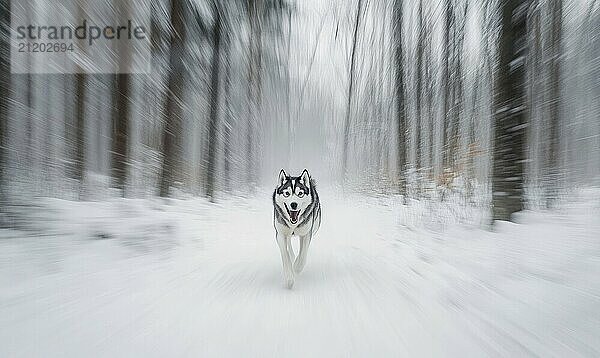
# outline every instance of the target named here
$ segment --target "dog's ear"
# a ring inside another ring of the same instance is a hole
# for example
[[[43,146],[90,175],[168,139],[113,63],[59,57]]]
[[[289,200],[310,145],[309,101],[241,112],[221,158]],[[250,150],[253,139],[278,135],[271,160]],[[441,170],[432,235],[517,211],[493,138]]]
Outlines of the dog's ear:
[[[278,181],[278,186],[282,186],[286,179],[287,175],[283,168],[280,172],[279,174]]]
[[[301,180],[304,186],[305,186],[308,188],[310,188],[310,177],[309,173],[307,169],[304,169],[301,175]]]

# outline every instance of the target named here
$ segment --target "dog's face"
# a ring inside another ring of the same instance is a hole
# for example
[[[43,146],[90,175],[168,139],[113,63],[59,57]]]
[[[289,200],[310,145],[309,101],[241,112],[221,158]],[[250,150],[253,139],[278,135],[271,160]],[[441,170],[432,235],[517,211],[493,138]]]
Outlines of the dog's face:
[[[293,224],[298,223],[298,219],[306,209],[312,203],[312,194],[310,184],[310,176],[306,168],[299,177],[288,176],[283,169],[280,172],[278,180],[278,185],[275,192],[275,202],[287,216],[287,219]]]

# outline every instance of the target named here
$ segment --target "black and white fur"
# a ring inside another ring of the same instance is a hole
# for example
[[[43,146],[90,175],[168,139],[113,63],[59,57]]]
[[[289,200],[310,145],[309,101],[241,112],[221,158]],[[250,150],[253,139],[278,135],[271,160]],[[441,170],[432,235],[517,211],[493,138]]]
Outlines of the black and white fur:
[[[313,235],[318,231],[321,221],[321,209],[315,183],[305,168],[299,177],[288,176],[283,169],[279,172],[278,184],[273,194],[274,216],[274,225],[276,232],[276,239],[279,246],[283,264],[283,273],[286,286],[292,288],[295,276],[301,272],[305,265],[307,252]],[[300,244],[298,255],[295,259],[291,243],[292,235],[298,236]]]

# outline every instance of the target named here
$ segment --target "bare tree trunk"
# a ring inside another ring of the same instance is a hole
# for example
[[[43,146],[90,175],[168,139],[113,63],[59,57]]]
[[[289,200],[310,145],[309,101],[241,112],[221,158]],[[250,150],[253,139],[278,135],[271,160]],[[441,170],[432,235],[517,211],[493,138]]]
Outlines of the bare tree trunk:
[[[85,94],[87,78],[85,73],[80,72],[75,74],[75,150],[73,164],[73,178],[79,181],[80,185],[80,193],[83,187],[85,160]],[[83,71],[83,69],[79,69],[79,71]]]
[[[462,165],[458,162],[460,155],[460,133],[461,115],[463,114],[464,100],[464,84],[462,58],[464,42],[466,20],[469,3],[467,0],[464,5],[463,14],[460,29],[458,26],[456,16],[452,20],[453,28],[452,26],[453,34],[451,43],[452,45],[451,67],[454,74],[452,85],[452,106],[450,134],[448,146],[447,165],[452,168],[452,171],[456,173],[463,170]]]
[[[32,60],[31,56],[27,56],[26,59],[28,72],[24,73],[18,74],[19,78],[23,79],[25,86],[25,116],[26,136],[25,159],[30,166],[33,162],[35,156],[34,151],[34,147],[33,143],[34,137],[33,96],[33,86],[34,84],[32,71]],[[35,3],[31,1],[24,1],[22,10],[25,14],[25,20],[29,23],[33,22],[32,17],[35,19]],[[29,166],[29,174],[33,176],[33,168]]]
[[[159,191],[160,197],[168,197],[175,172],[180,169],[180,145],[182,106],[181,102],[182,96],[184,77],[183,56],[185,35],[185,28],[183,8],[183,0],[171,0],[171,17],[170,22],[172,31],[170,40],[169,73],[167,88],[167,92],[166,107],[164,113],[163,148],[163,160],[160,177]]]
[[[475,164],[475,158],[478,154],[479,150],[476,135],[476,125],[479,112],[478,107],[478,103],[481,99],[481,77],[480,70],[478,67],[475,77],[475,82],[473,85],[473,89],[470,116],[468,123],[468,127],[467,164],[467,177],[472,180],[476,179]],[[469,196],[472,196],[473,192],[469,192]],[[468,188],[472,189],[470,184]]]
[[[350,75],[348,91],[345,120],[344,122],[343,143],[343,152],[342,173],[345,177],[347,173],[347,168],[350,126],[352,98],[353,93],[356,51],[358,39],[358,31],[362,14],[362,0],[358,0],[358,5],[355,22],[353,37],[353,42],[351,54]]]
[[[263,0],[248,0],[250,28],[249,41],[249,48],[250,52],[249,57],[248,82],[248,111],[246,153],[247,151],[247,179],[251,192],[255,188],[257,165],[255,162],[256,147],[255,138],[257,134],[256,128],[259,116],[257,112],[260,110],[262,93],[262,23],[261,25],[264,8]]]
[[[529,100],[528,98],[530,125],[528,128],[528,139],[532,147],[529,154],[535,158],[544,157],[540,153],[540,138],[541,120],[536,103],[542,103],[543,92],[542,61],[543,57],[542,46],[541,21],[540,0],[533,0],[530,7],[530,11],[528,15],[528,29],[530,37],[530,56],[528,56],[528,70]],[[535,185],[539,187],[543,176],[543,169],[538,160],[532,160],[529,164],[529,173],[531,176],[530,180],[535,180]]]
[[[499,42],[499,64],[494,103],[495,110],[494,137],[494,154],[492,188],[493,220],[510,220],[513,213],[520,211],[523,207],[523,195],[525,144],[525,130],[527,119],[525,92],[525,57],[527,53],[526,30],[526,17],[529,0],[502,0],[500,4],[501,20]]]
[[[128,73],[131,60],[130,57],[130,50],[126,45],[124,41],[118,41],[118,47],[119,72],[115,78],[115,86],[114,107],[112,119],[112,160],[111,171],[112,181],[111,185],[115,188],[121,190],[122,196],[126,196],[127,171],[128,167],[128,141],[130,122],[130,74]],[[127,1],[119,1],[119,18],[129,18],[130,9]]]
[[[78,195],[80,200],[84,196],[85,154],[85,100],[86,94],[87,76],[84,69],[77,65],[75,71],[75,86],[74,90],[75,102],[75,109],[74,113],[75,117],[73,122],[75,135],[74,140],[74,150],[72,164],[71,177],[79,182],[79,186]],[[86,16],[84,7],[85,3],[78,3],[77,9],[76,22],[81,23]],[[78,41],[80,51],[85,55],[85,44],[82,39]]]
[[[427,124],[427,136],[428,138],[427,147],[423,146],[423,152],[427,151],[427,160],[422,160],[427,169],[425,172],[433,178],[434,174],[434,132],[435,120],[433,110],[434,106],[433,102],[434,84],[434,75],[433,71],[434,67],[432,48],[432,31],[424,31],[423,44],[424,48],[423,59],[425,70],[423,74],[424,88],[426,94],[425,101]],[[424,29],[429,29],[431,25],[431,16],[430,13],[424,18]]]
[[[291,167],[293,145],[292,125],[291,102],[291,69],[290,65],[291,53],[291,43],[292,21],[292,17],[291,10],[289,10],[288,17],[288,27],[286,53],[287,51],[286,60],[286,96],[287,118],[287,151],[286,155],[288,167]]]
[[[34,129],[33,96],[33,88],[34,82],[32,76],[34,75],[31,73],[20,74],[20,77],[24,77],[25,81],[26,93],[25,106],[26,104],[26,134],[27,138],[26,151],[26,160],[28,163],[32,163],[35,157],[34,150]],[[28,55],[28,70],[32,69],[31,68],[31,60]]]
[[[127,180],[128,152],[128,141],[130,109],[129,103],[129,74],[123,73],[116,74],[115,85],[115,106],[113,115],[112,132],[112,166],[111,170],[112,178],[112,187],[120,189],[123,197],[126,197],[125,188]]]
[[[448,128],[450,112],[452,108],[450,103],[452,94],[450,72],[451,43],[450,38],[450,31],[453,26],[453,6],[451,0],[446,0],[444,31],[444,36],[442,44],[443,48],[443,54],[442,59],[443,63],[442,68],[442,77],[443,97],[442,130],[442,144],[443,148],[442,159],[442,170],[449,166],[449,153]]]
[[[403,20],[403,0],[395,0],[394,7],[394,12],[393,16],[395,25],[394,31],[395,37],[395,82],[396,98],[397,136],[397,166],[399,181],[398,180],[400,194],[406,195],[406,177],[407,153],[407,142],[406,103],[404,77],[403,46],[403,38],[402,34]]]
[[[206,185],[206,196],[212,201],[214,201],[214,193],[216,176],[217,144],[218,140],[217,136],[219,120],[218,121],[219,103],[219,71],[220,67],[221,33],[222,28],[221,23],[221,11],[215,3],[214,7],[213,44],[211,86],[210,115],[209,119],[208,158],[208,163]]]
[[[418,38],[416,46],[417,46],[416,63],[416,72],[415,76],[416,84],[416,113],[415,136],[415,151],[416,149],[415,165],[418,172],[422,167],[422,140],[421,136],[422,110],[421,106],[422,98],[423,64],[424,37],[423,20],[423,7],[422,0],[420,0],[419,3],[417,24]]]
[[[227,192],[231,189],[231,167],[232,163],[231,144],[231,132],[233,123],[232,123],[231,94],[231,40],[229,36],[226,36],[225,51],[224,57],[225,59],[225,71],[224,98],[225,103],[224,107],[225,111],[224,116],[224,173],[224,187]]]
[[[547,207],[551,207],[555,203],[558,198],[558,192],[560,169],[559,159],[560,155],[560,148],[559,127],[560,119],[561,91],[561,75],[562,35],[562,0],[550,0],[551,19],[549,53],[550,51],[549,68],[549,97],[546,103],[548,107],[547,110],[549,129],[549,137],[547,173],[546,203]]]
[[[0,227],[5,226],[6,222],[4,217],[6,214],[6,206],[8,205],[7,190],[8,181],[7,148],[7,131],[9,111],[11,80],[10,55],[11,51],[10,40],[11,5],[10,0],[0,0],[0,55],[0,93]]]

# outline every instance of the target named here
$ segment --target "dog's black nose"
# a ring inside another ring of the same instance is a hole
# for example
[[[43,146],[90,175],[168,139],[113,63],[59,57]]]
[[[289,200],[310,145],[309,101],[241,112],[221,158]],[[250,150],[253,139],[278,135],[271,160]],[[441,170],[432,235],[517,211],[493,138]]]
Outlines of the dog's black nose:
[[[292,210],[296,210],[298,205],[296,202],[292,202],[290,205],[290,206]]]

